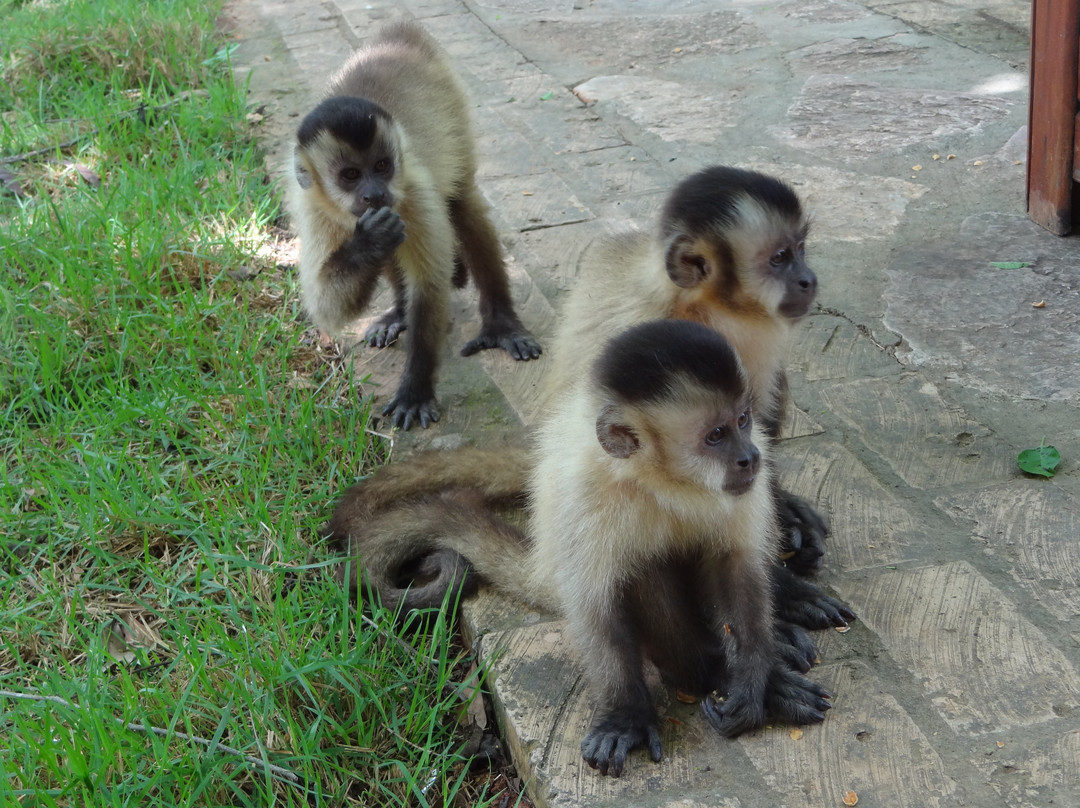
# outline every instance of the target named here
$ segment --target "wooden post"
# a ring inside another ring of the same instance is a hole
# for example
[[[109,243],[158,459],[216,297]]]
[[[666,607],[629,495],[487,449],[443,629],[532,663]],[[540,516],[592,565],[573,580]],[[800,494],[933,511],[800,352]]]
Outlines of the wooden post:
[[[1067,235],[1073,223],[1074,167],[1080,170],[1080,162],[1074,161],[1077,128],[1078,59],[1080,52],[1080,0],[1033,0],[1032,9],[1028,146],[1027,209],[1032,220],[1058,235]]]

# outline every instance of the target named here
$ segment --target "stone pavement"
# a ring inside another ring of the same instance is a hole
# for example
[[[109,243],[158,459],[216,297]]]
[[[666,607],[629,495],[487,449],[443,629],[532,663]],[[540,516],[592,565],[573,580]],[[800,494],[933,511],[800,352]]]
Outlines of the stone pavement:
[[[809,257],[821,280],[820,307],[802,328],[790,362],[796,412],[780,451],[784,481],[828,513],[834,530],[821,582],[854,606],[860,617],[848,633],[818,633],[822,663],[810,674],[836,695],[825,723],[798,731],[774,726],[730,742],[715,736],[693,706],[664,702],[664,761],[655,765],[636,752],[623,780],[602,779],[581,763],[577,746],[590,710],[560,624],[487,594],[470,605],[469,619],[483,653],[494,660],[494,688],[508,741],[537,806],[839,806],[850,789],[864,806],[1080,806],[1080,241],[1056,238],[1030,223],[1023,212],[1029,4],[1020,0],[679,0],[329,0],[230,0],[225,19],[240,43],[235,67],[263,111],[272,172],[280,172],[288,137],[330,70],[384,19],[417,17],[447,48],[471,90],[482,165],[480,178],[507,248],[520,313],[541,339],[550,333],[561,295],[573,282],[582,248],[613,222],[630,219],[647,225],[673,182],[706,164],[727,163],[764,170],[789,180],[814,214]],[[455,326],[438,390],[445,419],[430,430],[397,437],[406,447],[511,438],[533,420],[543,361],[517,365],[499,353],[461,360],[455,350],[476,327],[474,298],[468,290],[455,298]],[[1026,478],[1015,466],[1017,451],[1044,441],[1057,446],[1065,460],[1053,480]],[[359,350],[354,354],[378,392],[392,387],[402,352]],[[1024,269],[996,269],[1004,261],[1032,262]]]

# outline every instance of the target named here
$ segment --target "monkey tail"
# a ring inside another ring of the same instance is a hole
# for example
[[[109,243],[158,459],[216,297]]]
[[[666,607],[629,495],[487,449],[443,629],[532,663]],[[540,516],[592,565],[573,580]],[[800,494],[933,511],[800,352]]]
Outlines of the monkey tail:
[[[332,544],[346,547],[348,559],[338,565],[335,575],[355,597],[366,591],[375,594],[385,607],[401,610],[439,608],[450,594],[472,594],[481,577],[514,593],[526,566],[529,542],[523,532],[500,516],[495,509],[524,504],[528,472],[527,453],[523,449],[483,450],[470,447],[446,452],[433,451],[419,454],[381,468],[373,477],[352,487],[344,494],[324,533]]]
[[[507,447],[496,449],[462,447],[448,451],[433,450],[419,453],[380,468],[374,475],[347,490],[335,510],[328,527],[331,534],[347,535],[349,526],[406,501],[452,489],[473,490],[490,506],[524,505],[527,491],[529,471],[529,451],[521,447]]]
[[[349,559],[338,565],[336,576],[355,597],[364,592],[374,594],[385,607],[395,610],[438,608],[451,596],[473,594],[481,578],[505,586],[522,576],[529,544],[525,534],[489,508],[483,497],[476,490],[455,488],[401,503],[399,507],[383,510],[360,524],[349,525],[347,534],[332,533],[330,537],[347,544]]]

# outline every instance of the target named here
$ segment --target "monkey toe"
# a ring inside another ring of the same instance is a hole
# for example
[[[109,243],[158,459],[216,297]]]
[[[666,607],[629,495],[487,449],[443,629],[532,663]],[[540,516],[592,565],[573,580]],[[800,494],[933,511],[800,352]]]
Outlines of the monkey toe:
[[[843,628],[855,617],[854,613],[843,603],[823,593],[814,600],[788,602],[777,605],[777,615],[784,620],[806,628],[818,630],[832,627]]]

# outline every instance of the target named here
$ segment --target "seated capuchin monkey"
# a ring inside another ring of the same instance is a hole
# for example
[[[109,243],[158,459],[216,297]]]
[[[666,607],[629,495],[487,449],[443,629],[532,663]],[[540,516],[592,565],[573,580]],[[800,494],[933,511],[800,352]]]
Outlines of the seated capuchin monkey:
[[[477,576],[534,607],[564,616],[578,647],[595,704],[595,715],[580,747],[585,761],[605,775],[620,776],[630,750],[643,746],[653,761],[661,760],[659,718],[644,677],[644,659],[657,665],[666,683],[700,699],[706,720],[728,738],[775,719],[797,723],[821,722],[829,705],[827,692],[794,670],[807,670],[815,650],[803,631],[776,622],[770,572],[779,548],[767,439],[755,416],[749,375],[727,340],[713,329],[685,320],[667,319],[637,324],[605,342],[592,365],[561,392],[541,425],[531,464],[519,451],[469,449],[421,454],[385,467],[344,494],[328,526],[329,536],[347,545],[353,563],[341,566],[350,588],[368,587],[390,608],[440,606],[450,588],[474,586]],[[496,505],[528,501],[528,528],[523,533],[495,515]],[[405,568],[429,579],[410,587],[402,578]]]

